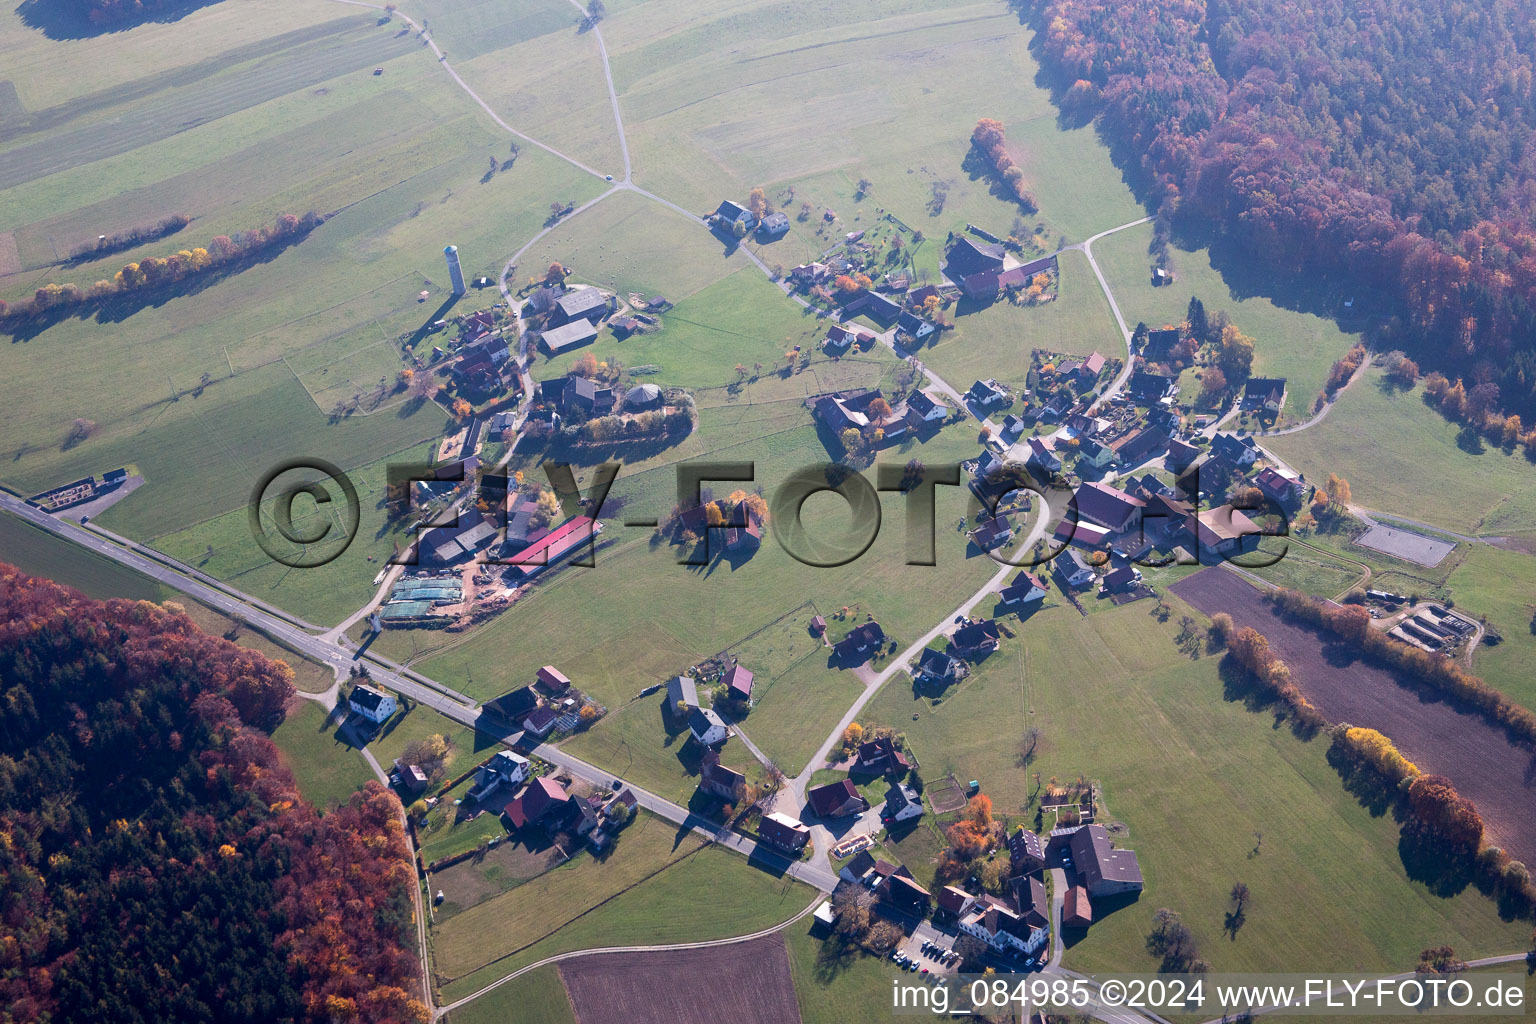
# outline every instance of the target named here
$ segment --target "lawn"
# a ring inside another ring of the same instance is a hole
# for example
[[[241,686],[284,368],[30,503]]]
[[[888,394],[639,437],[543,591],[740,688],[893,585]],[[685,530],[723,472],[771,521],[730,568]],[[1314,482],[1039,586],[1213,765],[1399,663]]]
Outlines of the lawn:
[[[284,722],[271,734],[285,762],[294,775],[302,795],[321,809],[336,807],[375,776],[356,748],[335,738],[325,709],[313,701],[295,700]]]
[[[1423,402],[1421,387],[1404,392],[1384,386],[1382,374],[1371,369],[1345,391],[1325,420],[1302,432],[1266,439],[1265,444],[1310,479],[1320,481],[1333,471],[1349,480],[1355,504],[1410,517],[1463,534],[1528,535],[1536,530],[1536,473],[1521,453],[1501,450],[1465,433]]]
[[[1238,560],[1236,564],[1247,566],[1277,558],[1274,563],[1265,567],[1248,569],[1252,573],[1274,584],[1325,598],[1336,598],[1362,579],[1364,568],[1307,545],[1297,537],[1284,538],[1266,538],[1260,542],[1257,551]]]
[[[864,685],[850,673],[827,668],[825,656],[816,651],[773,680],[770,688],[761,696],[742,726],[754,743],[789,776],[798,775],[832,727],[863,692]]]
[[[1342,356],[1357,339],[1341,330],[1335,322],[1314,314],[1287,309],[1245,287],[1241,292],[1234,289],[1230,279],[1211,266],[1209,250],[1171,250],[1175,279],[1172,285],[1155,287],[1151,284],[1148,250],[1153,228],[1149,224],[1122,231],[1096,242],[1093,250],[1129,326],[1143,320],[1151,328],[1184,321],[1191,296],[1199,296],[1211,316],[1225,308],[1238,328],[1255,339],[1254,376],[1285,377],[1288,382],[1285,415],[1300,420],[1308,416],[1333,362]],[[1233,270],[1245,277],[1260,271],[1244,265]]]
[[[256,597],[271,602],[317,624],[330,626],[360,608],[373,594],[376,579],[399,544],[402,549],[412,541],[405,521],[387,522],[383,505],[388,466],[397,463],[423,463],[431,460],[432,444],[408,446],[385,457],[351,469],[347,474],[357,492],[360,506],[356,537],[340,556],[320,566],[293,568],[273,560],[253,535],[247,507],[240,507],[157,538],[156,546],[170,555],[195,566]],[[295,529],[310,529],[329,518],[338,537],[342,534],[342,495],[338,486],[317,472],[312,475],[333,498],[326,506],[304,497],[292,504]],[[282,554],[297,557],[301,547],[284,543],[270,521],[271,500],[262,506],[266,535]],[[269,495],[301,477],[286,472],[268,490]],[[333,550],[329,539],[316,546],[323,550]]]
[[[1468,545],[1464,559],[1447,581],[1459,609],[1476,617],[1486,616],[1490,626],[1503,638],[1498,645],[1481,644],[1474,653],[1473,670],[1489,684],[1516,702],[1536,710],[1536,675],[1530,668],[1536,661],[1536,585],[1536,556],[1480,545]]]
[[[550,964],[527,972],[445,1016],[443,1020],[451,1024],[505,1024],[512,1020],[537,1022],[541,1024],[577,1024],[557,965]]]
[[[1087,355],[1097,350],[1107,358],[1125,359],[1126,347],[1102,291],[1084,256],[1075,250],[1059,256],[1060,287],[1057,299],[1037,307],[1017,307],[1003,300],[973,311],[970,302],[960,304],[953,331],[929,337],[943,339],[923,350],[919,356],[953,386],[962,391],[978,378],[994,378],[1021,390],[1025,385],[1032,352],[1037,348],[1054,352]]]
[[[786,929],[785,936],[803,1024],[845,1024],[849,1021],[884,1020],[890,1013],[892,980],[897,973],[888,962],[858,949],[824,941],[813,935],[804,921]]]
[[[808,904],[813,891],[797,882],[761,871],[736,853],[706,844],[669,823],[642,813],[623,833],[617,849],[601,863],[584,853],[561,867],[457,915],[434,929],[435,973],[445,1001],[463,997],[519,967],[557,953],[584,948],[706,940],[753,932],[794,916]]]
[[[601,720],[599,724],[563,743],[561,748],[590,763],[600,765],[624,779],[682,805],[687,805],[698,784],[700,750],[684,723],[669,722],[664,707],[665,693],[632,702]],[[721,751],[723,763],[753,778],[758,774],[757,762],[743,744],[727,742]]]
[[[747,267],[710,284],[708,275],[691,279],[700,290],[682,299],[675,290],[668,295],[678,306],[661,317],[662,329],[619,341],[605,328],[598,342],[581,350],[603,361],[617,360],[627,367],[654,366],[660,369],[644,378],[663,386],[694,388],[723,387],[738,379],[734,367],[741,364],[749,370],[758,362],[770,373],[783,367],[785,353],[797,346],[814,351],[826,334],[826,324],[807,314],[755,269]],[[567,353],[554,358],[539,354],[532,371],[538,379],[564,375],[579,354]],[[709,244],[709,237],[699,228],[694,244]],[[803,372],[795,382],[804,385],[818,378]],[[656,266],[655,257],[647,257],[642,266]],[[817,359],[817,366],[829,365],[825,359]],[[645,292],[656,290],[654,282]],[[604,202],[619,202],[621,196]]]
[[[1070,607],[1044,609],[963,688],[930,712],[901,688],[889,687],[870,705],[868,717],[902,729],[930,779],[952,771],[961,779],[977,778],[999,812],[1034,817],[1032,772],[1067,779],[1083,774],[1102,783],[1109,818],[1129,826],[1124,844],[1137,852],[1148,886],[1139,901],[1102,916],[1068,954],[1067,965],[1083,971],[1156,969],[1143,948],[1153,909],[1167,906],[1180,912],[1215,970],[1402,969],[1428,944],[1450,943],[1467,956],[1518,949],[1529,927],[1500,921],[1494,904],[1470,888],[1447,899],[1408,879],[1397,852],[1398,830],[1390,819],[1374,818],[1349,795],[1325,758],[1326,739],[1303,743],[1263,714],[1225,698],[1214,656],[1190,661],[1173,646],[1182,604],[1167,624],[1156,621],[1149,601],[1080,617]],[[1221,934],[1228,890],[1239,879],[1255,893],[1247,924],[1234,942]],[[1017,763],[1017,738],[1033,725],[1043,730],[1037,760],[1026,770]]]

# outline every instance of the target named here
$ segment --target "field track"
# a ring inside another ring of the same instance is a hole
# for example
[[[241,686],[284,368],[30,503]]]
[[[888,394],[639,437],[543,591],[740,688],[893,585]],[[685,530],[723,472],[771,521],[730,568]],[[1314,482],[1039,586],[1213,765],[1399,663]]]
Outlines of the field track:
[[[1356,653],[1330,636],[1281,618],[1259,592],[1235,574],[1213,566],[1172,585],[1172,592],[1209,616],[1225,610],[1239,626],[1251,626],[1266,637],[1275,653],[1287,664],[1304,694],[1328,720],[1376,729],[1391,738],[1405,756],[1427,772],[1445,775],[1477,806],[1487,826],[1490,841],[1526,863],[1536,856],[1536,817],[1530,810],[1536,803],[1536,753],[1511,741],[1504,731],[1487,723],[1479,714],[1464,712],[1429,696],[1387,669],[1358,659]]]

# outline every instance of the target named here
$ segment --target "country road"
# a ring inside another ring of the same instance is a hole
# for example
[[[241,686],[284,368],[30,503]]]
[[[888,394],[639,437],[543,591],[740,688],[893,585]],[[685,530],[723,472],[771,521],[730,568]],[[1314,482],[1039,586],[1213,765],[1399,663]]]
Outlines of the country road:
[[[367,604],[330,630],[307,623],[195,570],[95,528],[87,529],[49,515],[8,494],[0,494],[0,508],[68,541],[128,567],[228,615],[237,616],[280,643],[331,668],[340,679],[362,663],[376,682],[451,720],[508,743],[519,741],[522,731],[465,694],[378,655],[355,653],[347,647],[346,629],[366,615],[386,594],[393,575],[386,578]],[[792,860],[731,832],[673,802],[545,743],[532,752],[599,791],[627,785],[642,808],[742,855],[771,873],[786,875],[819,890],[816,900],[790,920],[747,936],[665,946],[620,947],[574,951],[531,964],[470,995],[433,1010],[436,1018],[538,967],[566,959],[607,952],[698,948],[744,941],[785,928],[802,919],[839,881],[827,862],[821,831],[810,861]],[[709,229],[699,214],[635,184],[621,108],[599,19],[589,28],[601,61],[623,164],[611,175],[509,125],[459,74],[427,29],[394,6],[355,0],[333,1],[392,14],[410,27],[457,86],[500,130],[611,186],[526,240],[505,263],[497,284],[505,301],[514,303],[509,281],[523,255],[556,228],[621,192],[631,192]],[[802,804],[811,777],[872,698],[933,640],[953,628],[955,617],[969,614],[1019,569],[1004,565],[958,608],[896,656],[856,698],[797,776],[776,797]],[[1136,365],[1126,320],[1092,249],[1097,240],[1150,221],[1145,217],[1107,229],[1058,251],[1081,250],[1095,275],[1126,346],[1125,367],[1093,400],[1091,411],[1120,393]],[[880,338],[897,355],[912,359],[933,389],[949,397],[985,427],[993,424],[964,402],[963,393],[897,345],[892,330]],[[1083,978],[1060,965],[1059,927],[1065,876],[1056,879],[1052,912],[1058,938],[1045,974]],[[1034,523],[1017,550],[1027,551],[1048,529],[1053,513],[1042,497]],[[1109,1024],[1141,1024],[1162,1019],[1128,1010],[1100,1010],[1093,1014]],[[742,255],[772,281],[774,271],[745,244]],[[1330,402],[1310,421],[1277,433],[1297,432],[1321,421],[1332,407]],[[528,398],[532,378],[520,370],[520,385]],[[805,306],[805,300],[779,282],[787,297]],[[385,771],[367,750],[363,751],[376,774]],[[761,760],[764,755],[742,734],[739,739]],[[1518,954],[1479,962],[1510,962]],[[576,9],[586,13],[580,0],[569,0]],[[423,963],[424,977],[430,977],[430,963]],[[519,426],[531,401],[524,401]]]

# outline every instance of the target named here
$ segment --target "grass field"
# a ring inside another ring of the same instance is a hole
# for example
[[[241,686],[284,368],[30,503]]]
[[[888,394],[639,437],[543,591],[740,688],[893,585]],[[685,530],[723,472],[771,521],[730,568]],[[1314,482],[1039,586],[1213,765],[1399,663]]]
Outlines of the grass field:
[[[325,709],[313,701],[299,700],[294,702],[285,720],[272,734],[285,762],[294,775],[303,796],[322,809],[339,805],[374,776],[361,754],[349,745],[335,738]]]
[[[868,716],[904,730],[929,779],[951,771],[962,779],[977,778],[999,812],[1034,817],[1032,772],[1068,779],[1084,774],[1102,784],[1109,817],[1130,827],[1123,844],[1137,852],[1148,886],[1139,901],[1100,918],[1067,956],[1067,965],[1086,971],[1156,969],[1143,948],[1154,908],[1179,910],[1215,970],[1403,969],[1426,944],[1450,943],[1467,956],[1517,949],[1530,929],[1500,920],[1494,904],[1470,888],[1449,900],[1408,879],[1397,853],[1398,830],[1390,819],[1374,818],[1349,795],[1324,757],[1326,740],[1303,743],[1263,714],[1225,698],[1214,656],[1190,661],[1172,643],[1183,606],[1176,601],[1172,619],[1158,624],[1147,601],[1080,617],[1070,608],[1047,609],[1030,620],[967,685],[931,713],[898,688],[888,688],[871,704]],[[1239,879],[1254,892],[1253,910],[1235,942],[1222,935],[1227,892]],[[1017,763],[1017,738],[1033,725],[1043,731],[1037,759],[1027,770]]]
[[[925,349],[919,357],[962,392],[975,379],[990,377],[1023,389],[1034,349],[1083,355],[1098,351],[1107,358],[1126,358],[1125,346],[1103,294],[1083,254],[1072,250],[1058,257],[1060,280],[1059,297],[1047,304],[1031,308],[1017,307],[1001,300],[971,313],[963,303],[953,332],[931,336],[943,339]]]
[[[672,824],[643,814],[624,831],[617,850],[600,864],[585,853],[567,864],[458,915],[434,930],[435,972],[445,1001],[460,998],[522,966],[560,952],[584,948],[706,940],[753,932],[796,915],[809,902],[813,891],[799,883],[763,872],[732,851],[702,846],[697,836],[679,834]]]
[[[450,1024],[504,1024],[512,1020],[536,1021],[540,1024],[577,1024],[557,965],[551,964],[532,970],[442,1018]]]
[[[787,929],[785,935],[802,1021],[806,1024],[843,1024],[848,1021],[883,1019],[890,1004],[892,979],[896,973],[892,965],[857,948],[831,946],[811,934],[810,928],[802,921]]]
[[[49,578],[77,589],[98,600],[116,597],[156,602],[173,601],[205,632],[221,636],[235,624],[225,615],[165,587],[116,562],[72,544],[9,515],[0,515],[0,558],[30,574]],[[331,669],[271,640],[248,625],[241,625],[235,641],[241,646],[251,648],[268,657],[286,662],[294,672],[294,686],[309,692],[324,692],[335,680]]]
[[[1239,294],[1223,276],[1211,266],[1208,251],[1173,250],[1174,284],[1157,288],[1151,284],[1148,249],[1153,229],[1148,223],[1112,235],[1094,244],[1094,253],[1128,324],[1144,321],[1151,328],[1184,321],[1191,296],[1198,296],[1211,315],[1224,308],[1241,331],[1255,339],[1254,376],[1285,377],[1288,382],[1285,415],[1300,420],[1310,415],[1314,399],[1323,386],[1332,363],[1343,355],[1356,339],[1322,317],[1286,309],[1261,295]]]
[[[1333,471],[1350,481],[1354,502],[1363,506],[1410,517],[1465,534],[1528,535],[1536,531],[1536,471],[1521,454],[1493,447],[1478,438],[1462,438],[1460,428],[1423,403],[1420,388],[1405,393],[1384,388],[1382,374],[1370,369],[1344,393],[1325,420],[1304,431],[1268,439],[1265,444],[1310,479],[1321,480]]]
[[[847,232],[882,207],[934,238],[969,221],[1006,231],[1019,212],[1017,206],[995,197],[962,166],[971,129],[980,116],[999,118],[1051,229],[1079,237],[1142,215],[1091,130],[1061,131],[1045,91],[1033,85],[1036,69],[1028,53],[1029,33],[1001,5],[888,0],[875,4],[791,5],[765,0],[701,10],[683,0],[654,0],[611,14],[604,25],[638,181],[690,208],[713,208],[722,196],[743,194],[754,185],[769,186],[770,196],[793,184],[792,212],[803,201],[837,210]],[[948,198],[939,214],[928,212],[934,182],[948,186]],[[856,205],[852,195],[861,176],[874,184],[870,195]],[[809,254],[809,243],[775,260],[789,267]]]
[[[1478,545],[1469,545],[1464,558],[1447,581],[1459,609],[1474,616],[1487,616],[1489,625],[1503,638],[1496,646],[1480,645],[1474,655],[1473,670],[1492,686],[1516,702],[1536,710],[1536,676],[1530,669],[1536,658],[1536,556]]]
[[[636,701],[609,715],[593,728],[566,741],[562,748],[586,761],[603,766],[623,778],[682,805],[687,805],[698,784],[698,745],[692,743],[689,731],[681,724],[668,725],[664,713],[665,694]],[[753,778],[757,775],[757,762],[741,743],[727,743],[721,751],[723,763]]]

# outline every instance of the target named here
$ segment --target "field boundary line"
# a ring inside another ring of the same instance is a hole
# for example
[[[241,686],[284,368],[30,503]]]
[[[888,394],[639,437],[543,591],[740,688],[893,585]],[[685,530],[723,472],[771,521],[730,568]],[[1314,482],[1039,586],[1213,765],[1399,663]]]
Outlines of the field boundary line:
[[[660,952],[704,948],[747,942],[784,930],[811,913],[827,896],[819,891],[806,907],[787,920],[756,932],[714,940],[650,946],[604,947],[592,948],[557,954],[521,968],[478,991],[439,1008],[435,1013],[438,1018],[535,969],[569,959],[611,953],[640,952]]]

